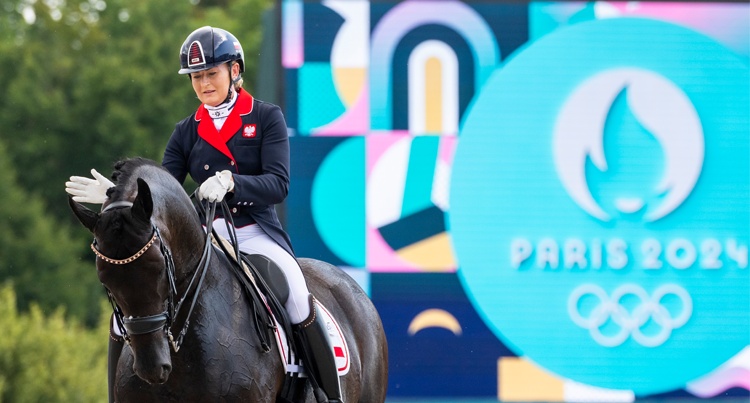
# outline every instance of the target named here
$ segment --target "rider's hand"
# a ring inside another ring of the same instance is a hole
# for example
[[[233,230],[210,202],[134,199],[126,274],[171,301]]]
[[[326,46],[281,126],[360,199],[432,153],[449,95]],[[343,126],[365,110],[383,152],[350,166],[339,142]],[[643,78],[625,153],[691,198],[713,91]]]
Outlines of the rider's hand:
[[[207,200],[210,202],[215,202],[222,201],[227,192],[234,190],[234,183],[232,173],[227,170],[215,173],[217,174],[209,178],[201,185],[198,191],[198,196],[200,200]]]
[[[116,186],[112,182],[103,176],[93,168],[91,172],[94,179],[76,176],[71,176],[70,181],[66,182],[66,192],[73,197],[73,201],[97,204],[102,204],[108,198],[106,193],[109,188]]]

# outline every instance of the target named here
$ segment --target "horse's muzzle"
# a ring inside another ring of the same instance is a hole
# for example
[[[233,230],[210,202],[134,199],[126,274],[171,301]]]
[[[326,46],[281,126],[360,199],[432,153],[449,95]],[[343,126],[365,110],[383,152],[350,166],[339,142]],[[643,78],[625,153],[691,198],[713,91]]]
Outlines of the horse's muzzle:
[[[172,370],[172,366],[169,345],[166,338],[162,332],[155,332],[144,335],[131,337],[131,347],[134,355],[133,370],[139,378],[150,384],[161,384],[167,381]]]
[[[136,370],[135,371],[138,376],[146,382],[150,384],[161,384],[165,383],[168,379],[172,368],[171,364],[167,363],[162,365],[159,367],[155,368],[155,371],[143,374]]]

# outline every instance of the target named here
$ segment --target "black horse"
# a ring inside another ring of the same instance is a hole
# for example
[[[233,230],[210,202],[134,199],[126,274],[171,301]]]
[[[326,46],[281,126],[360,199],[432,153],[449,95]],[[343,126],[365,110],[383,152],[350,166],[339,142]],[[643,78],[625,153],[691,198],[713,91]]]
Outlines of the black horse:
[[[128,341],[119,360],[115,384],[117,402],[274,402],[281,398],[286,378],[286,368],[275,343],[269,343],[262,336],[266,330],[258,328],[258,307],[246,293],[241,279],[232,272],[230,259],[217,250],[213,252],[193,202],[177,181],[162,167],[150,160],[135,158],[119,162],[113,175],[117,183],[99,214],[70,199],[70,205],[78,220],[95,235],[92,246],[98,257],[96,263],[98,275],[128,333]],[[349,371],[340,378],[343,400],[347,402],[384,402],[387,385],[387,343],[379,315],[366,294],[351,277],[328,263],[311,259],[299,259],[309,289],[338,322],[349,352]],[[303,386],[300,401],[315,402],[311,387]]]

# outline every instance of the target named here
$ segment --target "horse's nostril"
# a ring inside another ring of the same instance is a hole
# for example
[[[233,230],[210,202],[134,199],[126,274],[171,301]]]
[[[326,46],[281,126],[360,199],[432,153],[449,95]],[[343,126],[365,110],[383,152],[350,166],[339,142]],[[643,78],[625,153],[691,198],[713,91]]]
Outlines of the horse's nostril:
[[[162,369],[161,374],[159,381],[161,383],[166,382],[168,378],[172,368],[171,364],[163,364],[161,368]]]

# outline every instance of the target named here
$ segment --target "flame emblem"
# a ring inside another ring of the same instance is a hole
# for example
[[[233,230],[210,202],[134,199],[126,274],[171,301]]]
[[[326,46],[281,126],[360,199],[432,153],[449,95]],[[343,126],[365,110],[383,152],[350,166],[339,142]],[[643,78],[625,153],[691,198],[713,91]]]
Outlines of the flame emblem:
[[[604,125],[614,100],[623,90],[627,89],[627,104],[639,123],[654,135],[662,147],[665,158],[664,174],[654,192],[664,195],[661,203],[645,215],[645,221],[655,221],[675,210],[687,197],[695,186],[702,169],[705,151],[703,131],[696,110],[685,93],[673,83],[662,76],[646,70],[634,68],[620,68],[603,72],[592,77],[576,88],[572,95],[565,101],[554,127],[553,149],[555,166],[559,177],[566,191],[584,211],[602,221],[609,221],[612,217],[602,209],[592,195],[586,179],[585,166],[588,158],[602,172],[607,170],[603,141]],[[638,208],[639,202],[635,200],[621,200],[618,205],[623,212],[630,212]]]

